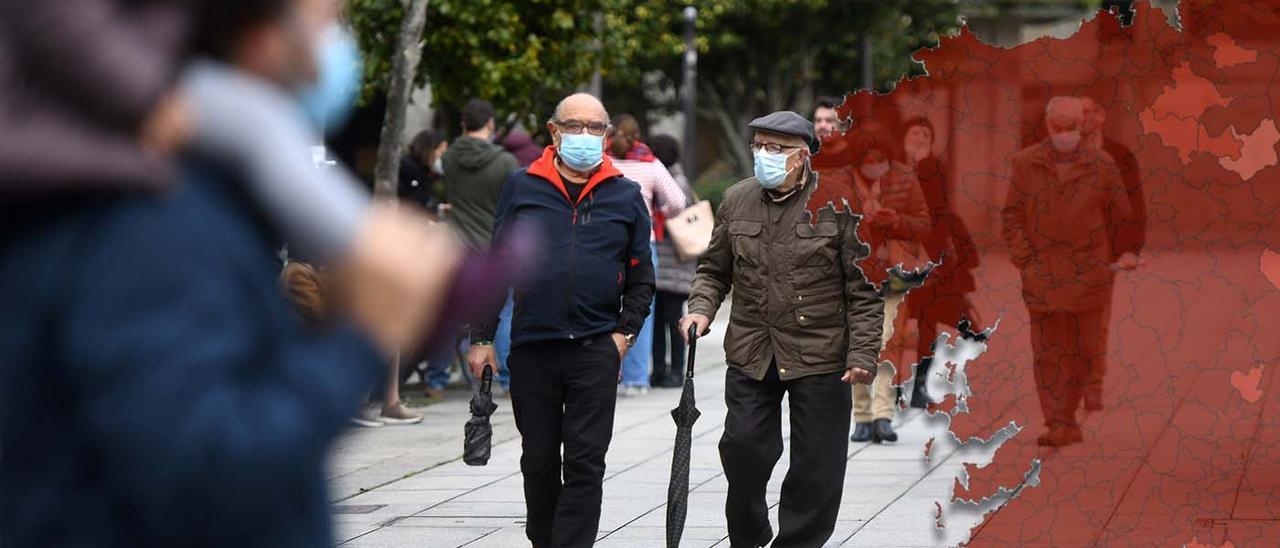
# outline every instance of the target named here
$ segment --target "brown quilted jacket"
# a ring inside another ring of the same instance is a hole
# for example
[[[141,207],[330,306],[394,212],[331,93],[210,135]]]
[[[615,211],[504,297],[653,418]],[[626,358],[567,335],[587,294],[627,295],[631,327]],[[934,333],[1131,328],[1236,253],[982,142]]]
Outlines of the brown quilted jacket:
[[[867,252],[856,232],[856,216],[824,206],[813,220],[805,207],[819,184],[816,174],[807,171],[808,183],[795,195],[780,203],[772,201],[753,177],[737,183],[724,194],[708,251],[700,259],[689,302],[689,311],[712,318],[732,289],[733,303],[724,343],[728,363],[755,379],[762,379],[775,359],[780,377],[784,380],[856,367],[875,372],[881,344],[883,301],[873,286],[866,281],[857,263]]]

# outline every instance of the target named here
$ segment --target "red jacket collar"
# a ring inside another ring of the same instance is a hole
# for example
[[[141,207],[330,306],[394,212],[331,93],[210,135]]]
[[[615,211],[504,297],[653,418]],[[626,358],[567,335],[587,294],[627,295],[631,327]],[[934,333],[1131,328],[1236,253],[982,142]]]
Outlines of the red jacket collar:
[[[543,155],[528,167],[527,173],[544,179],[552,184],[564,195],[566,199],[572,202],[559,172],[555,165],[556,153],[554,146],[548,146],[543,150]],[[609,157],[605,154],[602,158],[602,163],[598,168],[589,178],[585,187],[579,197],[579,202],[603,181],[613,177],[622,176],[621,172],[614,167]]]

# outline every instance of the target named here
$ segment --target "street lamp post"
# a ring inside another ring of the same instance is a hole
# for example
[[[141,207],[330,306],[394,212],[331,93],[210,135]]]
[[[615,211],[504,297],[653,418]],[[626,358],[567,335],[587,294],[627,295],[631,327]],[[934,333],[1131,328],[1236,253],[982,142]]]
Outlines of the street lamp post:
[[[695,40],[697,9],[692,6],[686,6],[683,11],[684,21],[684,35],[685,49],[683,61],[683,74],[682,105],[684,116],[683,163],[684,173],[692,185],[696,180],[696,136],[697,126],[696,97],[697,53]]]

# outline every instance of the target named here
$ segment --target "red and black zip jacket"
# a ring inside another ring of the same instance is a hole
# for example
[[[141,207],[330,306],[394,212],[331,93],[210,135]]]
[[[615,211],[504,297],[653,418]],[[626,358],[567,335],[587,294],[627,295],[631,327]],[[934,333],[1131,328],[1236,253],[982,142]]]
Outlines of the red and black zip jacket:
[[[540,265],[527,274],[527,281],[515,290],[511,335],[512,347],[543,340],[573,340],[609,332],[638,334],[649,311],[655,289],[650,244],[651,221],[638,184],[623,177],[606,156],[574,202],[555,166],[555,147],[547,147],[542,156],[527,168],[512,173],[506,181],[496,209],[494,239],[502,237],[503,226],[537,227],[546,248]],[[497,314],[475,326],[472,337],[492,341],[497,325]]]

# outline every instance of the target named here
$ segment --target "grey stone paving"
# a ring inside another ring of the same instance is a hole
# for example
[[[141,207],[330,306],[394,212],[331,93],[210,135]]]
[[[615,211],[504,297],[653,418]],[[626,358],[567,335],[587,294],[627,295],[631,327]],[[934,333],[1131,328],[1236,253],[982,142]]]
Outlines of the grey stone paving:
[[[472,468],[460,462],[464,424],[468,415],[465,393],[456,393],[447,401],[426,408],[423,424],[352,430],[333,450],[330,469],[338,545],[354,547],[446,547],[503,548],[529,545],[524,535],[524,505],[518,468],[519,444],[508,401],[503,399],[494,417],[495,445],[489,466]],[[903,411],[896,421],[902,439],[895,445],[849,444],[849,467],[839,521],[828,546],[946,546],[961,543],[982,514],[1001,501],[976,505],[950,502],[954,482],[963,481],[964,463],[987,464],[1000,439],[984,446],[974,443],[961,447],[945,430],[948,417]],[[619,400],[614,438],[608,457],[601,525],[597,547],[665,547],[665,501],[675,428],[668,412],[677,402],[679,390],[653,390],[646,396]],[[703,414],[694,429],[689,514],[682,547],[728,547],[723,510],[727,490],[716,447],[722,429],[724,365],[720,334],[714,331],[698,347],[697,403]],[[790,460],[785,453],[771,480],[769,496],[776,531],[778,490]],[[929,460],[924,458],[924,446],[930,438],[936,438]],[[934,527],[939,507],[946,527]]]

